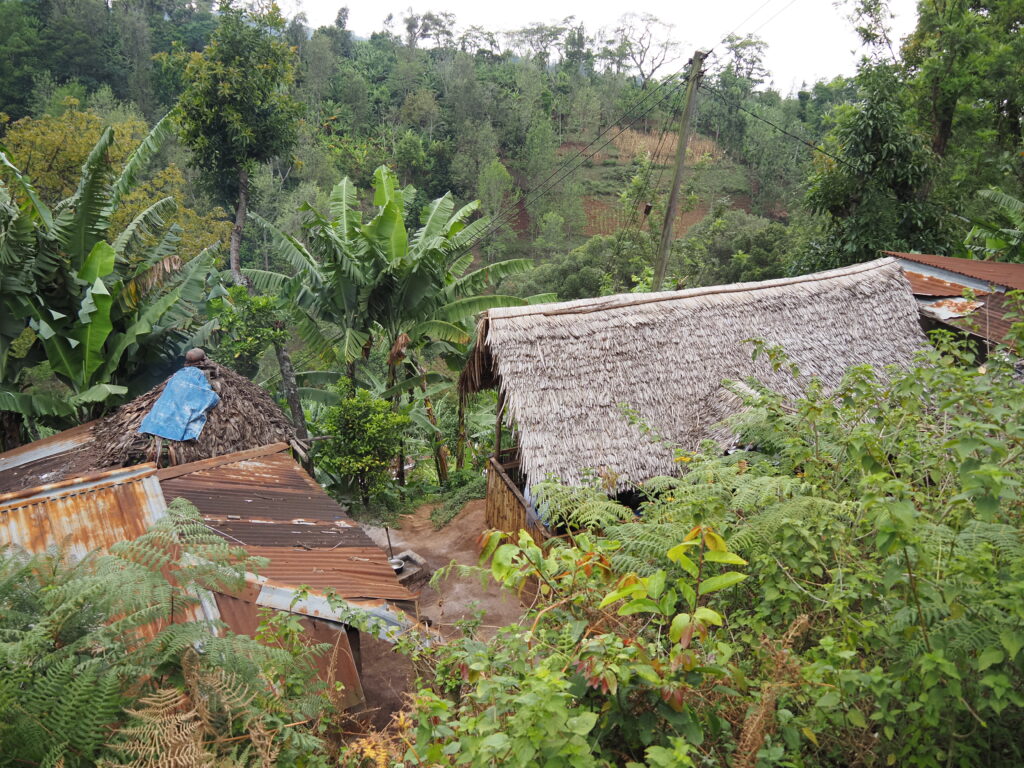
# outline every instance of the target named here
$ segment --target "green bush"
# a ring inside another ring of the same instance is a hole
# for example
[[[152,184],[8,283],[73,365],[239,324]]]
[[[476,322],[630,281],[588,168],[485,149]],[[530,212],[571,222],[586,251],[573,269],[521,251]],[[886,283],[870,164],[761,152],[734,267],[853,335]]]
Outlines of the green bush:
[[[330,438],[317,443],[313,457],[316,467],[330,492],[342,498],[351,498],[353,493],[365,510],[369,510],[376,504],[381,504],[394,484],[391,470],[392,462],[399,452],[405,432],[410,422],[408,415],[393,410],[391,403],[375,396],[366,389],[351,390],[351,384],[346,379],[334,388],[343,397],[338,405],[327,408],[316,422],[314,429],[319,435]]]

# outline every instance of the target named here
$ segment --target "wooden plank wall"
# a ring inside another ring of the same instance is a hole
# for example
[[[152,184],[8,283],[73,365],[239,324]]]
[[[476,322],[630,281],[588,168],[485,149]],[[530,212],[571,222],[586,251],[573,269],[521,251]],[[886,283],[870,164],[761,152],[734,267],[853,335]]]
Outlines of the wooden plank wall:
[[[511,480],[496,459],[492,457],[489,462],[487,480],[487,491],[485,509],[485,520],[487,527],[513,533],[526,529],[538,544],[542,544],[549,536],[542,526],[528,522],[526,515],[527,503],[519,490]]]

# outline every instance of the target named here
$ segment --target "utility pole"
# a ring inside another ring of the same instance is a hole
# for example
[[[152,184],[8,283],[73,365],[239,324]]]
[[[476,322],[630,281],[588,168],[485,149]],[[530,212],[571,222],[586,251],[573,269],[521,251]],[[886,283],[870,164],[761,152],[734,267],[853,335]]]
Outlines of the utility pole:
[[[664,221],[652,288],[654,292],[660,291],[665,275],[672,243],[673,225],[680,206],[680,191],[685,163],[690,124],[695,108],[698,89],[702,75],[702,65],[709,52],[697,50],[690,61],[685,105],[680,125],[675,168],[670,195]]]

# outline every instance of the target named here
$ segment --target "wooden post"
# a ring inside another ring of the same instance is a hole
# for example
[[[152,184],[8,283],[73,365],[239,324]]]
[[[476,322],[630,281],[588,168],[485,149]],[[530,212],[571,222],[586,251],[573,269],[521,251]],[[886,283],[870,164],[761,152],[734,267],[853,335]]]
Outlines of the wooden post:
[[[696,51],[690,61],[690,66],[685,105],[680,125],[675,168],[662,234],[652,287],[652,292],[660,291],[664,280],[672,243],[673,225],[680,206],[680,192],[689,133],[689,126],[695,109],[697,92],[702,74],[702,65],[708,53],[704,51]]]
[[[505,398],[504,390],[499,390],[496,413],[495,443],[494,452],[494,458],[500,465],[501,461],[500,457],[501,453],[502,426]]]

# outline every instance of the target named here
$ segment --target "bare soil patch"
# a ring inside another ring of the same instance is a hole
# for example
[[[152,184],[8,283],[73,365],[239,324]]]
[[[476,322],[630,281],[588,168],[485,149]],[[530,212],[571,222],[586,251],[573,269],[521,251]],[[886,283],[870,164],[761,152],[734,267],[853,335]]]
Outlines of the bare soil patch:
[[[443,636],[450,637],[458,633],[457,622],[472,618],[479,610],[483,612],[483,634],[491,634],[498,628],[517,621],[523,616],[523,608],[515,595],[504,592],[490,579],[483,587],[478,577],[453,574],[435,588],[426,583],[428,576],[409,587],[419,593],[420,617],[428,619]],[[391,529],[390,534],[395,554],[409,548],[425,559],[430,573],[454,561],[463,565],[477,565],[479,554],[479,536],[485,529],[483,500],[475,500],[468,503],[450,523],[439,531],[434,529],[429,515],[435,505],[425,505],[402,520],[402,529]],[[404,706],[406,693],[413,691],[415,673],[411,664],[387,643],[361,634],[362,682],[367,701],[367,710],[359,718],[378,728],[386,726],[394,713]],[[364,526],[366,532],[375,543],[386,549],[387,539],[383,528]]]

